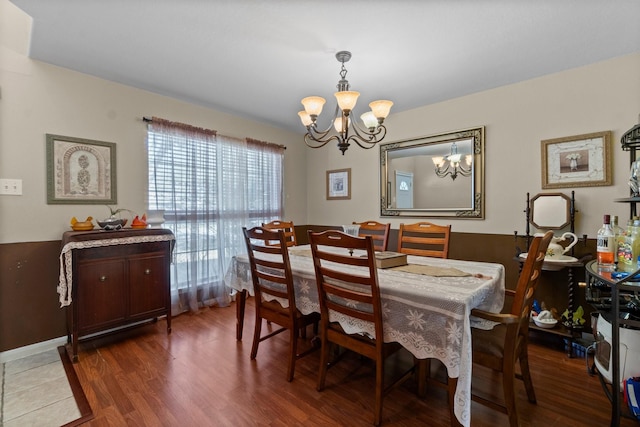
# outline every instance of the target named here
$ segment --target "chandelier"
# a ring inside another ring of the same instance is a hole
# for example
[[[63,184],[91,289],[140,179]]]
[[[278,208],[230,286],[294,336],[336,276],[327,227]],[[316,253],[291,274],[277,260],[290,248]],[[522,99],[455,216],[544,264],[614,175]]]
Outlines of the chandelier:
[[[462,154],[458,153],[458,149],[456,143],[452,142],[450,154],[445,156],[435,156],[431,158],[435,166],[435,172],[438,177],[443,178],[450,175],[453,181],[460,175],[466,177],[470,176],[472,172],[472,155],[468,154],[464,156],[466,166],[462,164]]]
[[[349,89],[349,83],[346,79],[347,71],[344,64],[350,60],[352,54],[347,51],[336,52],[336,58],[342,65],[340,73],[340,79],[337,86],[338,91],[334,94],[337,100],[334,117],[326,130],[317,129],[317,118],[321,113],[326,100],[318,96],[307,97],[301,100],[305,110],[298,113],[302,123],[308,129],[304,137],[306,144],[312,148],[319,148],[331,141],[336,141],[339,149],[343,155],[350,145],[350,142],[354,142],[361,147],[367,149],[372,148],[377,143],[382,141],[386,135],[386,129],[383,125],[384,120],[389,114],[393,102],[386,100],[379,100],[371,102],[369,106],[371,110],[359,116],[365,126],[358,125],[357,120],[352,120],[352,113],[360,93]]]

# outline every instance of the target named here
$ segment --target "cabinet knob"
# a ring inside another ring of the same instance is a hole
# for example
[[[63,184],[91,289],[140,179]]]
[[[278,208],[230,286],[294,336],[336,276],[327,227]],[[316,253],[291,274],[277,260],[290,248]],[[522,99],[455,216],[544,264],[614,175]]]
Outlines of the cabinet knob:
[[[105,282],[107,278],[107,277],[103,275],[104,276],[102,276],[99,278],[100,282]]]
[[[144,274],[147,275],[151,274],[151,270],[149,269],[145,269]]]

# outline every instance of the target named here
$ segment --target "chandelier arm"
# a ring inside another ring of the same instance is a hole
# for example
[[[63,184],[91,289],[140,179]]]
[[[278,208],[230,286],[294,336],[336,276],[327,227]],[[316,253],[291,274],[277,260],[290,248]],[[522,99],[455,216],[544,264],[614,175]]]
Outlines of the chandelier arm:
[[[308,133],[304,135],[304,140],[306,145],[312,148],[320,148],[324,146],[328,143],[334,140],[339,141],[338,135],[334,135],[326,139],[318,139],[309,133]]]
[[[459,171],[460,174],[466,177],[471,175],[472,171],[472,167],[471,164],[467,170],[461,163],[458,167]]]
[[[352,121],[354,133],[358,135],[362,140],[365,140],[365,135],[372,143],[376,143],[381,141],[385,137],[386,133],[386,128],[381,124],[377,126],[372,133],[368,128],[362,128],[356,121]],[[381,133],[382,135],[379,139],[378,137]]]
[[[310,133],[308,133],[304,135],[304,140],[306,145],[312,148],[320,148],[327,144],[329,140],[325,141],[319,140],[314,138]]]
[[[367,149],[373,148],[376,144],[384,138],[386,134],[386,129],[381,124],[376,132],[372,133],[366,132],[365,135],[369,138],[366,138],[358,132],[358,129],[354,127],[354,135],[351,135],[348,139],[348,141],[352,141],[362,148]],[[381,135],[379,139],[377,137]],[[362,145],[366,143],[368,145]]]
[[[444,168],[444,169],[437,166],[435,168],[435,172],[438,177],[443,178],[447,176],[447,175],[451,175],[452,173],[453,172],[449,171],[449,166],[447,163],[446,165]]]
[[[331,128],[327,129],[323,131],[318,131],[314,126],[311,126],[307,127],[307,132],[305,135],[306,138],[307,136],[312,140],[319,142],[323,141],[326,136],[331,132]]]

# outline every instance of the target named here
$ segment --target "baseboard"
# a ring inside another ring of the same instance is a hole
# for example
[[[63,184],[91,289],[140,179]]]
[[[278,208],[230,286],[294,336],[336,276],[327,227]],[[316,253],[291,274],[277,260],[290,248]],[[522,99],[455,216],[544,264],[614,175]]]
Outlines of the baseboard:
[[[36,354],[53,349],[57,349],[57,347],[65,345],[67,341],[67,336],[57,338],[40,342],[30,345],[2,352],[0,352],[0,363],[4,363],[10,361],[19,359]]]

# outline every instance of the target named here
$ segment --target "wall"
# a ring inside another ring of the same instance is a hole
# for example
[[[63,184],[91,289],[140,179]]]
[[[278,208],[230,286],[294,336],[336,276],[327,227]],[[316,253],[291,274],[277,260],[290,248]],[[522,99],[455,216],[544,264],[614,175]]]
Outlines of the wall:
[[[624,223],[630,214],[628,205],[612,202],[617,198],[628,197],[629,154],[620,149],[620,136],[637,123],[640,112],[640,54],[635,54],[510,85],[392,115],[386,122],[389,132],[385,142],[405,139],[484,125],[486,131],[485,152],[486,220],[448,219],[454,232],[510,234],[517,230],[523,234],[525,229],[524,212],[527,191],[533,196],[541,191],[541,140],[609,130],[613,131],[612,152],[613,186],[575,188],[577,215],[576,234],[594,237],[605,213],[617,214]],[[379,218],[379,149],[364,150],[352,145],[343,157],[335,147],[328,146],[321,149],[307,151],[308,224],[340,224]],[[352,168],[352,196],[350,200],[325,200],[324,174],[327,169]],[[413,218],[384,218],[396,229],[401,222],[415,222]],[[549,190],[570,193],[570,189]]]
[[[147,170],[145,143],[146,126],[141,120],[143,116],[155,116],[216,130],[222,134],[241,138],[248,137],[286,145],[285,164],[285,217],[297,223],[306,223],[306,199],[305,146],[300,141],[301,135],[206,108],[190,104],[29,59],[27,55],[28,32],[23,27],[28,24],[25,14],[6,0],[0,0],[3,37],[0,46],[0,178],[23,179],[23,196],[0,196],[0,243],[59,240],[62,232],[69,229],[69,221],[73,216],[84,219],[88,216],[101,219],[109,215],[108,209],[101,205],[46,205],[45,133],[55,134],[117,143],[117,183],[118,205],[142,214],[146,210]]]

